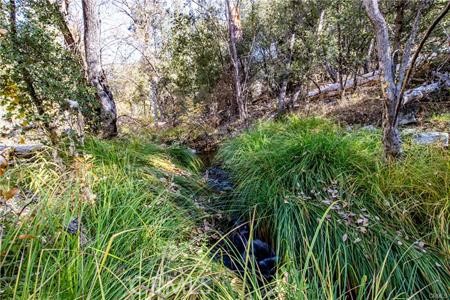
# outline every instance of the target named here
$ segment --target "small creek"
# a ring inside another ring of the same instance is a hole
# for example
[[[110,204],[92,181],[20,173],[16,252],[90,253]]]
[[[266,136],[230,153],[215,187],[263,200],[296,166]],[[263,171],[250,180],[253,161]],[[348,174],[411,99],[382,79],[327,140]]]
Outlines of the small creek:
[[[218,245],[213,252],[216,253],[216,258],[221,261],[228,268],[238,274],[243,275],[245,270],[254,267],[256,272],[259,273],[261,282],[271,280],[275,273],[278,261],[275,251],[268,241],[264,240],[262,236],[258,235],[258,231],[251,227],[250,222],[238,216],[229,215],[226,219],[230,221],[224,219],[213,222],[220,228],[215,228],[223,236],[227,236],[223,240],[211,242]],[[204,177],[207,183],[212,190],[220,195],[219,200],[227,197],[232,198],[235,186],[229,173],[225,170],[214,160],[216,152],[199,153],[199,156],[206,168],[204,172]]]

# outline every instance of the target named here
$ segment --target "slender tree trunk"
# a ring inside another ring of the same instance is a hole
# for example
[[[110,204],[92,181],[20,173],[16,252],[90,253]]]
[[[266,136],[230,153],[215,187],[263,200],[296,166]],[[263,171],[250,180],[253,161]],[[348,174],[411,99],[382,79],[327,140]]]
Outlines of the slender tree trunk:
[[[372,38],[369,45],[369,47],[366,58],[365,59],[363,67],[364,71],[364,73],[366,73],[370,72],[371,60],[373,50],[374,46],[374,41]]]
[[[402,35],[404,30],[404,25],[405,9],[407,4],[407,0],[398,0],[395,6],[394,7],[396,16],[395,17],[395,23],[393,41],[393,48],[394,56],[393,54],[394,66],[398,65],[400,55],[399,50],[400,52]]]
[[[78,48],[76,40],[71,31],[69,27],[66,19],[67,15],[67,3],[64,1],[57,1],[47,0],[49,7],[53,10],[53,14],[55,15],[58,28],[62,34],[64,39],[65,43],[71,52],[75,54],[80,60],[82,56]]]
[[[393,61],[391,55],[391,47],[389,39],[388,28],[387,24],[379,9],[377,0],[363,0],[367,13],[373,25],[375,31],[377,50],[381,75],[380,81],[384,98],[383,111],[383,141],[385,157],[389,160],[395,159],[401,155],[402,150],[396,115],[396,109],[398,98],[393,68]]]
[[[154,125],[155,123],[156,125],[159,120],[159,115],[158,96],[158,78],[155,76],[153,76],[150,83],[150,106],[151,112],[153,119]]]
[[[229,0],[224,0],[226,1],[228,16],[229,45],[231,60],[233,68],[233,74],[234,88],[235,98],[238,109],[240,119],[243,120],[247,119],[247,106],[245,102],[244,98],[242,94],[241,79],[240,70],[240,62],[237,51],[237,42],[238,38],[241,38],[242,32],[237,21],[239,17],[237,9],[233,9],[231,5]]]
[[[431,32],[450,10],[450,0],[430,26],[414,54],[413,58],[410,61],[411,52],[414,45],[419,26],[422,11],[429,3],[426,1],[421,1],[417,9],[417,13],[410,32],[408,40],[402,51],[400,66],[397,71],[395,60],[392,56],[387,24],[378,7],[378,0],[363,0],[368,15],[373,25],[375,31],[380,70],[382,75],[381,79],[381,83],[385,101],[384,105],[383,126],[383,139],[385,155],[388,160],[394,159],[400,156],[401,152],[401,145],[400,136],[398,130],[398,117],[402,104],[404,91],[412,72],[416,60],[426,40]],[[397,20],[398,33],[394,36],[397,49],[396,51],[400,49],[400,35],[403,25],[403,13],[399,11],[399,16]]]
[[[430,35],[435,28],[444,18],[449,12],[450,10],[450,1],[448,1],[446,6],[442,9],[439,15],[435,18],[433,22],[428,28],[426,32],[414,54],[411,60],[409,67],[406,71],[403,82],[399,83],[401,84],[400,96],[402,96],[411,77],[414,70],[415,64],[418,57],[422,49]],[[397,108],[397,112],[398,114],[399,107]]]
[[[87,66],[87,71],[89,80],[96,90],[98,98],[100,102],[100,117],[102,134],[104,138],[109,138],[117,135],[117,117],[116,106],[105,76],[104,72],[101,66],[100,55],[99,21],[96,0],[82,0],[84,28],[84,38],[85,54]]]
[[[292,33],[289,40],[289,52],[287,56],[286,63],[285,71],[283,75],[282,86],[281,84],[280,93],[278,99],[278,112],[280,113],[285,111],[286,109],[286,99],[287,87],[292,70],[292,60],[295,42],[295,33]]]

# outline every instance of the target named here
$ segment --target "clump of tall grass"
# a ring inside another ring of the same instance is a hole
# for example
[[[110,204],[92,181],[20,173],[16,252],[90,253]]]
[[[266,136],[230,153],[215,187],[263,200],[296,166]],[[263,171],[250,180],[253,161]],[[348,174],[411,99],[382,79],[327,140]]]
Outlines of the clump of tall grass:
[[[292,117],[281,122],[262,123],[246,133],[226,143],[220,151],[219,157],[230,171],[236,184],[236,190],[229,203],[229,209],[244,215],[256,209],[262,228],[268,227],[266,235],[271,236],[283,263],[278,272],[277,285],[286,299],[323,298],[332,299],[350,297],[361,299],[374,299],[419,297],[428,298],[432,295],[448,295],[449,271],[446,266],[448,255],[442,251],[448,245],[449,195],[448,184],[450,159],[447,151],[408,145],[404,159],[395,165],[387,165],[382,161],[380,136],[377,132],[363,131],[350,132],[328,121],[320,119],[300,119]]]
[[[238,295],[231,283],[234,277],[209,256],[206,242],[200,239],[192,243],[193,230],[204,214],[194,204],[195,198],[203,192],[199,177],[193,170],[200,165],[189,152],[179,148],[164,147],[132,140],[109,142],[90,139],[86,142],[83,157],[56,162],[50,154],[42,153],[27,161],[17,161],[0,180],[0,187],[5,190],[17,185],[22,190],[17,197],[22,197],[24,202],[33,201],[20,217],[15,214],[3,215],[0,237],[0,299],[132,299],[175,298],[180,299],[192,297],[222,299],[235,299]],[[67,228],[75,218],[81,226],[78,232],[70,233]]]

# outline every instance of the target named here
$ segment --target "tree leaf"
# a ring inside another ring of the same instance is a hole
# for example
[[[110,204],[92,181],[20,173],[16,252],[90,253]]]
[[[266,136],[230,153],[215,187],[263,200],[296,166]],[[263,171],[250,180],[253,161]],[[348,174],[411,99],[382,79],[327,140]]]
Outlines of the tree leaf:
[[[28,240],[35,239],[36,237],[32,235],[28,234],[22,234],[18,236],[18,239],[21,240]]]
[[[17,195],[18,195],[20,191],[19,188],[15,187],[8,191],[3,191],[2,194],[3,198],[7,201],[11,199]]]

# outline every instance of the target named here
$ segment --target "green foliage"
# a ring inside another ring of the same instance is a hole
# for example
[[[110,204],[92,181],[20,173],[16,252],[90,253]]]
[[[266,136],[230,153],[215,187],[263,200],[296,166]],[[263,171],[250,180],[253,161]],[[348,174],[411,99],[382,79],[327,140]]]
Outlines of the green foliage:
[[[236,192],[229,204],[230,209],[244,215],[256,209],[261,231],[269,224],[269,230],[265,234],[272,237],[285,264],[279,274],[287,273],[285,286],[288,298],[344,298],[350,294],[361,294],[361,299],[380,299],[395,297],[414,297],[418,295],[424,299],[436,294],[444,295],[448,292],[446,285],[450,277],[445,267],[448,243],[449,200],[448,183],[450,158],[448,153],[433,149],[427,150],[411,146],[405,159],[394,166],[387,166],[381,159],[379,134],[365,131],[347,132],[330,122],[318,119],[301,120],[296,118],[291,118],[282,122],[263,123],[241,136],[226,143],[219,156],[231,172],[237,184]]]
[[[267,58],[266,59],[269,64],[266,71],[272,72],[278,84],[281,82],[286,65],[286,61],[290,54],[290,39],[292,34],[295,33],[296,37],[292,55],[293,75],[292,81],[300,81],[310,72],[313,67],[323,63],[316,61],[315,53],[321,42],[317,35],[317,28],[319,21],[321,9],[324,9],[324,1],[319,1],[307,4],[302,2],[280,0],[282,1],[263,1],[258,10],[258,20],[257,25],[260,32],[258,41],[258,46]]]
[[[68,108],[66,100],[70,99],[78,102],[83,113],[90,122],[95,119],[97,104],[94,94],[87,85],[82,68],[77,58],[76,58],[58,42],[59,37],[56,30],[56,26],[48,16],[50,12],[45,10],[45,6],[31,3],[22,3],[17,8],[17,34],[13,34],[11,29],[6,36],[0,40],[0,63],[4,66],[0,71],[0,104],[5,106],[10,117],[22,119],[28,123],[39,122],[51,123],[59,117],[61,112]],[[11,24],[5,22],[0,25],[10,29]]]
[[[331,0],[329,6],[333,9],[327,10],[325,29],[326,33],[322,37],[322,47],[316,55],[325,58],[327,62],[331,63],[332,67],[340,73],[350,75],[358,72],[370,58],[367,57],[371,41],[374,37],[363,5],[357,0],[343,1],[335,0]]]
[[[214,17],[203,18],[198,20],[186,15],[180,14],[174,17],[170,37],[171,37],[168,49],[171,59],[166,68],[166,73],[169,81],[173,82],[178,93],[195,98],[200,94],[210,92],[215,85],[224,67],[223,66],[222,50],[223,46],[221,42],[217,37],[224,35],[225,29],[220,27]]]

